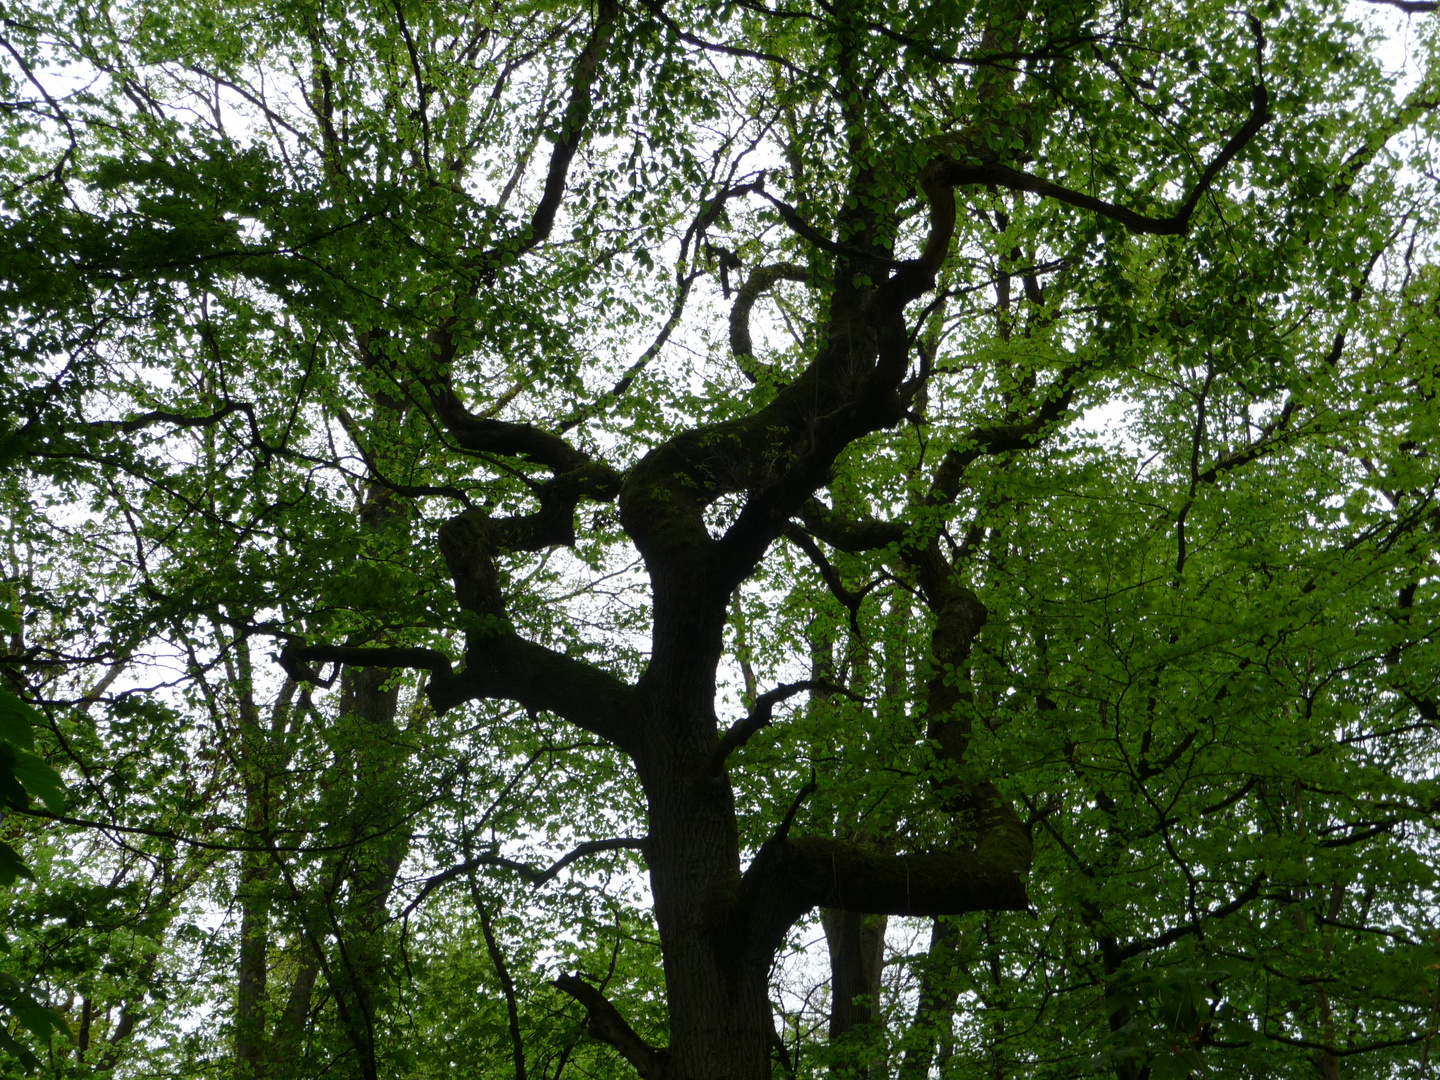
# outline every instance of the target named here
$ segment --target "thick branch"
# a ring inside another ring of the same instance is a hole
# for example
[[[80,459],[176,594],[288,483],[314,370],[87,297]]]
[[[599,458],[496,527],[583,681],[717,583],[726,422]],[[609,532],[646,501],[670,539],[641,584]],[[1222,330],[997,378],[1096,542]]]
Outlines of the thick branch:
[[[439,712],[469,699],[486,698],[516,701],[533,711],[549,711],[626,749],[633,733],[630,686],[603,670],[519,637],[508,618],[494,557],[502,550],[530,550],[573,541],[573,508],[586,487],[584,468],[553,479],[541,491],[541,511],[520,518],[492,519],[477,509],[452,518],[440,528],[439,542],[454,582],[458,604],[468,613],[466,668],[440,691],[431,692],[431,701]]]
[[[459,445],[470,451],[523,457],[549,468],[554,474],[550,480],[533,486],[540,506],[531,514],[495,519],[476,509],[450,520],[441,530],[441,543],[462,594],[465,581],[478,575],[494,581],[493,558],[498,551],[534,551],[575,542],[574,512],[582,498],[608,502],[619,494],[621,479],[611,467],[575,448],[562,438],[529,425],[476,417],[458,399],[446,378],[437,378],[426,384],[438,416]],[[458,347],[446,330],[431,335],[442,370],[448,370]],[[459,598],[462,607],[499,614],[499,591],[489,590],[482,603],[463,594]],[[458,542],[461,558],[478,555],[484,565],[458,567],[449,549]]]
[[[869,304],[842,304],[834,310],[823,348],[805,372],[762,409],[742,419],[683,432],[647,455],[629,474],[620,497],[621,519],[654,574],[704,580],[715,589],[707,598],[715,612],[723,610],[720,600],[751,570],[799,507],[823,483],[837,456],[857,438],[899,421],[905,407],[899,391],[912,350],[903,315],[906,305],[932,287],[955,230],[956,206],[952,187],[923,178],[930,209],[930,230],[921,253],[877,288]],[[748,492],[739,515],[718,543],[711,539],[702,517],[705,506],[726,492]],[[658,643],[651,667],[667,660]],[[868,266],[878,265],[867,253]]]
[[[588,463],[590,458],[561,438],[527,424],[509,422],[475,416],[464,406],[447,381],[437,380],[427,384],[437,415],[461,447],[472,452],[524,457],[547,467],[557,474],[568,472]],[[442,370],[448,371],[458,349],[448,333],[438,332],[431,336]]]
[[[437,650],[425,648],[383,647],[361,647],[296,644],[292,642],[283,647],[278,659],[281,668],[293,679],[324,688],[331,687],[338,671],[325,680],[310,665],[314,663],[387,668],[411,668],[427,670],[432,673],[431,692],[453,680],[454,676],[450,658]]]
[[[857,520],[845,519],[817,499],[810,499],[799,511],[807,531],[838,550],[854,553],[898,546],[904,541],[907,529],[903,523],[886,521],[868,517]]]
[[[632,688],[606,671],[521,638],[508,628],[493,632],[489,628],[469,635],[465,668],[442,690],[431,690],[430,699],[438,713],[475,698],[515,701],[531,711],[548,711],[630,752],[633,742]]]
[[[989,829],[973,851],[895,855],[874,852],[856,844],[818,837],[770,840],[761,850],[743,877],[736,910],[747,923],[751,946],[762,951],[775,949],[792,923],[817,906],[874,914],[929,916],[984,911],[1029,910],[1025,884],[1031,857],[1031,843],[1020,827]]]
[[[611,1045],[635,1068],[642,1080],[664,1080],[667,1054],[665,1050],[653,1047],[642,1039],[598,989],[574,975],[562,974],[552,983],[556,988],[569,995],[584,1007],[588,1015],[587,1031],[594,1037]]]
[[[950,503],[957,497],[965,469],[980,457],[1036,448],[1048,427],[1062,417],[1074,398],[1076,370],[1066,370],[1056,385],[1065,387],[1048,398],[1026,419],[974,427],[961,439],[961,445],[948,451],[937,470],[925,504],[933,506]],[[892,547],[899,549],[915,542],[907,538],[908,527],[905,523],[869,518],[849,521],[815,498],[800,507],[800,515],[807,531],[837,549],[853,553]],[[907,556],[916,557],[919,549],[915,548]]]

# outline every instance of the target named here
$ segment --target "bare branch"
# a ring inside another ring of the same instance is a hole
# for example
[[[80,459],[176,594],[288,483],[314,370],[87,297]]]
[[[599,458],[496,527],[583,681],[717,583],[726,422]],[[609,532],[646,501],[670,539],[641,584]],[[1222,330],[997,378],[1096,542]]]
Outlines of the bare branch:
[[[480,867],[495,867],[516,873],[535,889],[539,889],[557,876],[562,869],[583,857],[601,852],[621,850],[644,850],[649,840],[643,837],[621,837],[583,842],[546,868],[539,868],[492,853],[475,856],[426,879],[415,899],[410,902],[401,914],[402,918],[412,912],[439,887],[467,875]]]
[[[759,696],[750,713],[727,729],[709,762],[708,771],[713,776],[719,775],[729,754],[743,746],[754,734],[771,724],[774,706],[803,691],[819,690],[832,694],[840,694],[858,702],[865,699],[846,688],[820,680],[806,680],[781,685]]]
[[[1250,116],[1205,170],[1185,201],[1173,215],[1163,218],[1149,216],[1061,186],[1001,163],[997,160],[985,161],[972,156],[963,160],[941,159],[927,168],[938,181],[956,186],[992,184],[1009,190],[1026,191],[1096,213],[1119,223],[1134,232],[1161,235],[1184,235],[1188,230],[1190,220],[1200,201],[1221,171],[1236,157],[1270,119],[1268,91],[1262,81],[1253,90]]]

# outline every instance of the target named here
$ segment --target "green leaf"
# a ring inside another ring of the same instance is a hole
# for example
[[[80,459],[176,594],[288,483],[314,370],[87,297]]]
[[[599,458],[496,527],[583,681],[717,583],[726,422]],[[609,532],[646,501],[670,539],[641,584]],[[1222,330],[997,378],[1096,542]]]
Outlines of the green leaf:
[[[15,850],[7,843],[0,841],[0,887],[7,887],[13,885],[17,878],[34,879],[34,875]],[[8,940],[3,951],[9,952]]]
[[[26,751],[16,751],[12,768],[14,776],[21,782],[29,793],[41,799],[52,813],[62,813],[66,805],[65,787],[61,776],[42,759]]]
[[[0,741],[7,741],[22,750],[33,750],[34,745],[32,728],[40,719],[39,714],[30,706],[8,690],[0,689]]]
[[[0,1027],[0,1051],[4,1051],[19,1060],[27,1072],[33,1071],[39,1067],[39,1061],[35,1054],[16,1040],[4,1027]]]

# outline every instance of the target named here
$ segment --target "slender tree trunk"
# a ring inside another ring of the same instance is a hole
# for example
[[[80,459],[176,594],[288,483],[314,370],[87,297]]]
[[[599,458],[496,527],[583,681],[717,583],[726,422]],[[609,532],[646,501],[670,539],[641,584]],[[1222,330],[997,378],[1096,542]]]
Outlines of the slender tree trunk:
[[[291,984],[283,1012],[277,1017],[272,1037],[267,1048],[266,1067],[267,1074],[272,1080],[297,1074],[303,1036],[308,1025],[311,1002],[319,973],[319,964],[316,958],[309,954],[303,955]]]
[[[885,1059],[878,1026],[881,1019],[880,989],[887,918],[883,916],[868,916],[860,913],[826,908],[821,911],[821,920],[826,938],[831,970],[831,1007],[829,1021],[829,1038],[833,1044],[850,1043],[857,1058],[831,1070],[837,1076],[866,1078],[885,1075]]]
[[[275,869],[268,853],[247,850],[242,854],[237,897],[241,912],[236,1000],[235,1037],[236,1076],[244,1080],[260,1080],[265,1075],[266,1003],[271,896]],[[267,759],[269,747],[249,685],[241,686],[238,741],[245,796],[245,824],[249,837],[266,836],[269,823]],[[236,647],[242,653],[240,665],[241,679],[247,680],[251,671],[243,640]]]
[[[942,1035],[948,1035],[949,1025],[957,1004],[959,984],[955,971],[955,946],[960,938],[954,920],[938,917],[933,921],[929,946],[920,970],[920,982],[915,1013],[905,1037],[906,1048],[899,1075],[901,1080],[927,1080]]]
[[[268,857],[261,853],[247,852],[242,858],[239,901],[241,912],[235,1031],[235,1052],[238,1076],[244,1080],[259,1080],[265,1075],[266,1007],[270,895],[270,870]]]
[[[388,996],[391,982],[387,968],[388,900],[410,841],[402,819],[404,803],[395,722],[399,694],[395,688],[384,688],[393,673],[386,668],[347,669],[341,711],[359,726],[360,748],[356,758],[352,804],[352,841],[346,902],[339,915],[338,957],[331,967],[338,984],[330,988],[343,1003],[342,1011],[350,1040],[360,1056],[362,1074],[369,1080],[379,1076],[377,1024]]]

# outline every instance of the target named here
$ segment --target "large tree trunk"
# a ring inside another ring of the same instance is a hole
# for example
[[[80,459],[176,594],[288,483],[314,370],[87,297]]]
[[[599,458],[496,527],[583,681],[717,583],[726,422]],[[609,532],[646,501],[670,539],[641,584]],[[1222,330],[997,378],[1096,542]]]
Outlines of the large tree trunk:
[[[692,703],[688,731],[676,732],[675,710],[657,707],[653,732],[674,731],[674,741],[657,739],[640,763],[650,813],[647,857],[664,960],[670,1023],[668,1068],[674,1080],[765,1080],[770,1074],[773,1021],[767,988],[771,956],[747,955],[726,924],[730,903],[741,874],[733,792],[727,776],[708,775],[708,764],[716,749],[714,712],[697,716]]]

